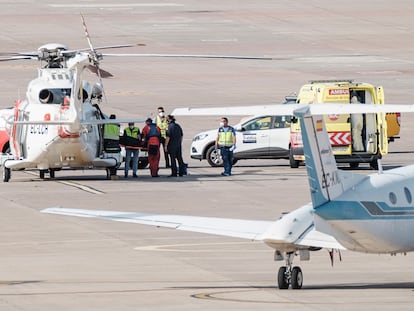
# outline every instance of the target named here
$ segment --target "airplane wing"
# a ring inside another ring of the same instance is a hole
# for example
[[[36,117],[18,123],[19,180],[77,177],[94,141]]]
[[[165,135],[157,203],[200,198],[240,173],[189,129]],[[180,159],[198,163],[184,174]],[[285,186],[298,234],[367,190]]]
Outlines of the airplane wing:
[[[93,218],[123,222],[134,223],[154,226],[159,227],[165,227],[180,230],[234,237],[252,240],[260,240],[260,236],[275,222],[271,221],[263,221],[236,219],[229,219],[209,217],[202,217],[178,215],[167,215],[143,213],[138,213],[114,211],[90,210],[53,207],[42,210],[41,212],[46,213],[80,217]]]
[[[42,213],[56,214],[70,216],[101,219],[115,221],[141,224],[159,227],[164,227],[178,230],[202,233],[246,239],[254,241],[262,241],[270,245],[276,245],[280,244],[285,247],[287,244],[299,247],[312,247],[334,249],[345,249],[335,238],[331,236],[316,230],[313,224],[304,231],[297,234],[299,237],[294,241],[286,239],[286,232],[276,233],[271,229],[277,226],[283,227],[282,223],[278,224],[283,218],[273,221],[251,220],[223,218],[176,215],[170,215],[128,212],[95,210],[76,209],[54,207],[41,210]],[[274,232],[269,235],[269,229]]]

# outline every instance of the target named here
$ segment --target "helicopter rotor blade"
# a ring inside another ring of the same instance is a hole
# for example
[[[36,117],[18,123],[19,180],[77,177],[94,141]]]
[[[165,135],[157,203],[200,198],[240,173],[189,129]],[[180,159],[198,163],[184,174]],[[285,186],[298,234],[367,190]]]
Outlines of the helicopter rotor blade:
[[[92,64],[87,66],[88,70],[98,75],[98,77],[105,78],[113,77],[113,75],[109,72],[98,67],[99,66],[93,65]]]
[[[26,56],[22,55],[20,56],[16,56],[4,57],[0,57],[0,61],[9,61],[14,60],[31,59],[37,59],[37,57],[30,56]]]
[[[264,56],[252,56],[230,55],[217,55],[199,54],[201,55],[195,54],[154,54],[150,53],[146,54],[122,53],[124,54],[103,53],[102,56],[119,57],[160,57],[183,58],[205,58],[228,59],[240,59],[263,60],[282,60],[279,58],[270,57]]]

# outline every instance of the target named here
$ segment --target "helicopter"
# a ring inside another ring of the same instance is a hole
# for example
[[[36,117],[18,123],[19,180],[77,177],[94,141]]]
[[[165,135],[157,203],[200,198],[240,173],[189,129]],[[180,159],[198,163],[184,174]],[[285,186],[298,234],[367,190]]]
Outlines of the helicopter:
[[[16,101],[14,107],[2,110],[2,137],[8,137],[9,141],[4,144],[0,161],[2,168],[2,178],[4,182],[10,181],[12,170],[37,169],[42,180],[47,172],[51,178],[55,178],[55,172],[64,169],[104,168],[108,179],[113,179],[123,159],[119,144],[114,148],[107,148],[106,141],[103,136],[103,130],[106,124],[117,124],[133,122],[143,122],[146,118],[124,119],[109,118],[99,109],[104,96],[102,78],[111,77],[110,73],[98,67],[103,57],[98,51],[104,49],[128,47],[133,45],[115,45],[94,48],[90,39],[84,18],[81,16],[89,48],[74,50],[70,50],[66,45],[58,43],[50,43],[40,46],[36,52],[14,53],[0,53],[0,61],[31,59],[40,61],[37,78],[29,82],[26,94],[26,99]],[[98,75],[99,81],[92,86],[89,82],[83,79],[85,68]]]

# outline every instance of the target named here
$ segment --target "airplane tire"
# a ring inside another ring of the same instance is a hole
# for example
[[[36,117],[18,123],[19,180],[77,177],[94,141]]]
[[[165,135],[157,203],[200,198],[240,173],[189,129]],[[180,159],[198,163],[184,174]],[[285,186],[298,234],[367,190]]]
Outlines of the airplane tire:
[[[106,168],[106,177],[109,181],[111,178],[111,170],[108,168]]]
[[[289,283],[286,277],[286,272],[287,268],[284,266],[282,267],[280,267],[278,273],[278,288],[281,289],[288,289],[289,287]]]
[[[7,182],[9,181],[11,176],[11,172],[10,168],[3,167],[3,182]]]
[[[297,266],[292,269],[292,273],[291,280],[292,289],[300,289],[302,288],[303,280],[303,275],[302,271],[300,267]]]

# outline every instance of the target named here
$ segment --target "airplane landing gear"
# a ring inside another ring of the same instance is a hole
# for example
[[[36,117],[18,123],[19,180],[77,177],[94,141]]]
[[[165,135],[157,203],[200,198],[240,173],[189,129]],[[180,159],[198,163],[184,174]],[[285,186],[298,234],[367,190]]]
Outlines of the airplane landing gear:
[[[303,275],[302,271],[300,267],[296,266],[292,268],[293,259],[295,255],[294,253],[286,253],[286,266],[279,268],[278,275],[278,289],[288,289],[290,284],[293,289],[301,289],[303,284]]]

